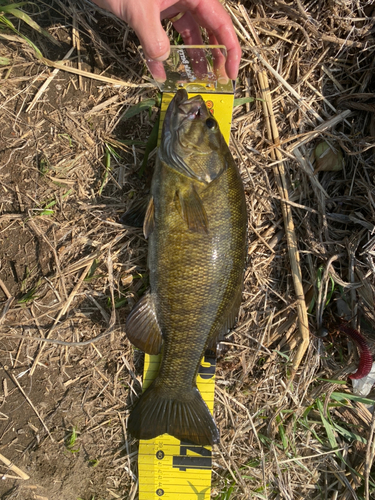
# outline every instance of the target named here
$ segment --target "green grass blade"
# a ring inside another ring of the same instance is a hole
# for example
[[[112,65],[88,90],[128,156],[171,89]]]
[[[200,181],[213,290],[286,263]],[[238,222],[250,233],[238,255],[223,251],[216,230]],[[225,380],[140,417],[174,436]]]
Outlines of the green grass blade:
[[[275,352],[279,355],[284,358],[288,361],[290,360],[288,359],[290,359],[288,355],[276,349],[273,351]]]
[[[125,145],[130,146],[134,145],[137,146],[145,146],[147,143],[145,141],[135,140],[129,140],[117,139],[118,142]]]
[[[320,266],[317,271],[316,280],[316,285],[318,290],[320,289],[321,285],[322,278],[323,274],[323,266]]]
[[[131,107],[129,107],[122,117],[122,121],[124,121],[136,115],[141,113],[142,111],[149,110],[151,107],[156,105],[156,103],[155,99],[146,99],[142,101]]]
[[[346,400],[350,400],[358,402],[365,404],[374,405],[375,401],[371,399],[358,396],[352,394],[344,393],[333,392],[331,395],[331,398],[339,402],[343,402]]]
[[[28,2],[24,2],[9,4],[6,3],[6,0],[2,1],[0,1],[0,7],[2,12],[12,14],[12,12],[13,10],[24,6],[25,4],[26,6]]]
[[[0,15],[0,25],[2,24],[9,28],[13,31],[19,34],[12,22],[4,16],[2,15]]]
[[[276,420],[276,421],[279,425],[278,424],[278,429],[283,446],[285,452],[288,448],[288,439],[285,430],[285,428],[282,422],[282,420],[279,415]]]
[[[13,31],[19,37],[26,41],[26,42],[34,51],[37,58],[43,58],[43,56],[41,52],[35,44],[30,40],[19,32],[9,20],[5,17],[0,15],[0,29],[1,31],[2,23],[4,25]],[[6,35],[4,35],[4,38],[6,38]],[[0,32],[0,36],[1,38],[1,34]]]
[[[111,161],[110,163],[111,157],[110,151],[107,147],[105,148],[104,161],[105,171],[103,180],[101,185],[99,189],[99,195],[101,196],[103,190],[108,180],[109,174],[111,170]]]
[[[10,14],[19,19],[23,21],[36,31],[46,37],[52,42],[60,47],[60,43],[51,36],[49,32],[40,27],[28,14],[23,11],[15,7],[20,6],[27,4],[26,2],[19,4],[13,4],[1,8],[2,11],[8,14]]]
[[[324,425],[329,442],[332,448],[333,449],[339,448],[338,447],[338,446],[334,432],[332,427],[329,421],[325,418],[324,413],[323,405],[319,398],[318,400],[317,398],[317,405],[323,425]]]
[[[145,152],[141,167],[138,173],[138,174],[140,178],[143,174],[145,170],[148,160],[149,155],[157,145],[158,133],[159,128],[160,114],[154,125],[146,145]]]
[[[43,58],[43,55],[37,46],[26,37],[19,33],[19,34],[28,44],[34,51],[37,57],[39,58]]]
[[[351,441],[356,441],[360,442],[364,444],[367,444],[367,439],[342,427],[336,423],[333,424],[335,428],[342,436]]]
[[[253,102],[256,99],[253,97],[245,97],[241,98],[238,98],[234,99],[233,106],[234,107],[240,106],[244,104]]]
[[[321,378],[320,377],[315,380],[327,382],[334,384],[341,385],[346,385],[348,381],[342,380],[329,379]]]
[[[18,304],[24,304],[31,301],[36,297],[35,292],[36,294],[36,287],[34,287],[25,294],[18,300],[17,301]]]

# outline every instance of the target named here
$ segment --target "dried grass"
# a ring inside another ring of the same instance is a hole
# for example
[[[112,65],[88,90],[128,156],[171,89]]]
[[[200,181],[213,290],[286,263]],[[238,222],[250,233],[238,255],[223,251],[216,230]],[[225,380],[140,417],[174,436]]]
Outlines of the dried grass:
[[[226,2],[244,51],[236,93],[259,98],[252,103],[233,109],[232,152],[241,169],[249,211],[249,257],[239,321],[225,342],[226,350],[218,362],[215,415],[223,439],[214,453],[213,498],[370,499],[374,489],[374,421],[371,404],[348,399],[341,405],[337,394],[352,392],[346,376],[356,368],[357,355],[348,339],[315,336],[322,325],[334,330],[337,299],[341,296],[347,301],[350,322],[374,344],[374,244],[375,210],[374,169],[375,24],[373,3],[299,1],[287,4],[280,0],[273,2]],[[125,317],[148,284],[147,247],[140,230],[123,229],[118,217],[148,185],[150,176],[137,176],[157,112],[155,107],[123,122],[125,110],[156,93],[146,78],[134,35],[123,23],[83,0],[75,2],[55,2],[49,14],[39,0],[33,15],[62,45],[60,52],[53,52],[41,36],[27,32],[46,57],[38,60],[31,48],[13,35],[2,36],[0,54],[12,62],[0,69],[0,112],[3,125],[0,147],[0,239],[11,249],[12,238],[19,238],[21,250],[12,266],[3,249],[0,288],[2,294],[1,359],[24,389],[47,366],[57,366],[62,375],[72,364],[83,368],[78,374],[61,378],[61,395],[55,414],[72,398],[78,398],[87,415],[79,438],[92,439],[106,472],[102,479],[113,498],[135,498],[137,487],[136,445],[126,434],[127,411],[141,386],[142,355],[135,353],[122,331]],[[314,173],[314,148],[321,140],[336,144],[344,154],[343,171]],[[45,414],[38,405],[40,420],[63,447],[62,428],[50,429],[53,416]],[[42,428],[32,447],[49,446]],[[63,346],[39,341],[30,338],[58,339]],[[334,281],[336,288],[327,306],[327,296]],[[8,414],[3,422],[15,422],[16,416]],[[25,498],[22,486],[17,486],[18,498]],[[76,342],[96,340],[77,349]]]

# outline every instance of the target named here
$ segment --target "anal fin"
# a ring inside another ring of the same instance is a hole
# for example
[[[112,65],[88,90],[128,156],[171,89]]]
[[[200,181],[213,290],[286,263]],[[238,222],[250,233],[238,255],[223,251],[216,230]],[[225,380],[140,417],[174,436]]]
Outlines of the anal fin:
[[[153,300],[151,294],[147,293],[141,298],[132,310],[127,319],[125,328],[127,336],[132,343],[136,347],[149,354],[155,355],[159,353],[162,345],[162,334],[156,316]]]

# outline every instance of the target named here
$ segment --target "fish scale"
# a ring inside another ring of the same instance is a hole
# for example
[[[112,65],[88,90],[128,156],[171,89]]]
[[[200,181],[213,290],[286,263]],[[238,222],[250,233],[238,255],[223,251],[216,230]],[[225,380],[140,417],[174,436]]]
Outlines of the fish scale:
[[[150,240],[150,253],[155,256],[150,263],[151,271],[151,287],[154,282],[157,290],[168,290],[158,299],[157,313],[164,335],[164,353],[159,375],[168,388],[177,386],[184,387],[186,382],[193,384],[197,368],[210,337],[218,333],[223,324],[223,316],[230,306],[237,288],[241,288],[244,257],[244,238],[246,223],[246,217],[241,198],[242,182],[233,163],[221,177],[203,190],[202,199],[207,211],[210,235],[178,230],[181,226],[181,216],[165,194],[173,192],[173,188],[178,182],[179,173],[170,173],[170,182],[162,184],[160,193],[155,194],[164,202],[160,204],[160,229]],[[232,197],[233,207],[226,200],[228,192],[235,192]],[[189,366],[181,362],[181,351],[182,347],[184,351],[184,358],[189,360]],[[168,219],[162,215],[164,211],[170,211]],[[167,165],[161,164],[159,169],[169,169]]]

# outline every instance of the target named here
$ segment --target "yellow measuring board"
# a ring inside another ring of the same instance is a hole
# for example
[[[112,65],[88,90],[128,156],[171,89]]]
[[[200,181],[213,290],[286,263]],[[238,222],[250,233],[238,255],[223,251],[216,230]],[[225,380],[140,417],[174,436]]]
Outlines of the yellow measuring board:
[[[156,500],[161,498],[165,500],[209,500],[211,496],[211,481],[212,447],[196,445],[187,441],[181,441],[167,434],[165,434],[150,440],[140,440],[138,461],[139,479],[139,500]],[[229,143],[234,94],[199,93],[218,122],[225,140]],[[202,360],[197,377],[197,386],[209,409],[213,414],[215,379],[215,357],[206,354]],[[153,356],[145,354],[143,390],[147,389],[156,376],[159,368],[160,356]],[[175,93],[163,93],[159,131],[159,143],[166,110]],[[189,93],[189,97],[193,97],[197,93]]]
[[[150,440],[140,440],[138,464],[139,474],[139,500],[167,499],[172,500],[182,499],[187,500],[205,500],[210,498],[211,488],[211,468],[212,462],[210,446],[202,446],[179,440],[167,434],[165,434]],[[209,408],[213,413],[214,399],[215,371],[215,358],[204,357],[197,378],[197,384],[202,396]],[[152,356],[146,355],[144,371],[144,390],[148,387],[156,375],[159,367],[159,356]]]

